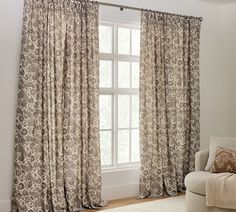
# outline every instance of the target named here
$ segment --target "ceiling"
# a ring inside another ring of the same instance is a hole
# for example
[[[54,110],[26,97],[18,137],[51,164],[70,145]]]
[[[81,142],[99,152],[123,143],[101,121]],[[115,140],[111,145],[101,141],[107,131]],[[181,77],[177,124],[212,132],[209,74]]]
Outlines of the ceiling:
[[[200,0],[198,1],[203,1],[217,4],[225,4],[234,3],[235,2],[236,4],[236,0]]]

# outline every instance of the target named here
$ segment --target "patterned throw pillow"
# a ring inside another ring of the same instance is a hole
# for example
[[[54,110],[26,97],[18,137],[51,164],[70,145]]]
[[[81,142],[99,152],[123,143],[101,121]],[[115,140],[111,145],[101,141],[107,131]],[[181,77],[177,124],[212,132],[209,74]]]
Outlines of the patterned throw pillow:
[[[236,173],[236,151],[231,150],[220,147],[219,146],[216,152],[215,158],[213,166],[211,170],[211,172],[217,173],[222,172],[227,172]]]

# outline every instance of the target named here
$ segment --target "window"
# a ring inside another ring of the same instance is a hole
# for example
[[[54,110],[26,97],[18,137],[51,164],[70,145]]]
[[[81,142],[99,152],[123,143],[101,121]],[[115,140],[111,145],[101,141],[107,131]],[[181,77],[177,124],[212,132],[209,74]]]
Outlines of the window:
[[[127,25],[116,23],[109,23],[101,23],[99,27],[100,57],[100,96],[99,100],[100,120],[100,134],[101,150],[102,166],[115,168],[120,167],[134,165],[139,163],[139,98],[138,94],[139,88],[139,62],[140,40],[140,29],[136,26]]]

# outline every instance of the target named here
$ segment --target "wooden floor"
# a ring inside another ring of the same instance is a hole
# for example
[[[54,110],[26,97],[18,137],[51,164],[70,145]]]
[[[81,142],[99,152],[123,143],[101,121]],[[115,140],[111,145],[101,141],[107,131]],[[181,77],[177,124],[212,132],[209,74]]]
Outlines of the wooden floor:
[[[154,201],[162,199],[169,198],[169,196],[162,196],[164,197],[156,198],[151,198],[139,199],[135,197],[131,198],[122,199],[116,200],[108,201],[108,206],[105,207],[98,210],[90,209],[86,209],[85,212],[96,212],[102,210],[114,208],[136,204],[148,202]],[[178,194],[179,197],[179,195],[183,195],[185,194],[182,193]]]

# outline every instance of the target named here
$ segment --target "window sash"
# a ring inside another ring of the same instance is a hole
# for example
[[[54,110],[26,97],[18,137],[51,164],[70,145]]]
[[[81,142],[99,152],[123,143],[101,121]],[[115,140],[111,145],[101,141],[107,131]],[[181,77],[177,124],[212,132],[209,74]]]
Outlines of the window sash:
[[[132,118],[131,120],[132,112],[132,95],[139,95],[139,88],[131,88],[132,84],[132,70],[130,66],[130,88],[118,88],[118,61],[130,62],[130,64],[133,62],[139,62],[139,56],[135,55],[129,55],[118,54],[118,27],[126,28],[130,28],[130,54],[132,53],[132,29],[140,29],[137,26],[124,24],[107,22],[100,22],[100,25],[112,26],[113,38],[112,37],[113,42],[112,47],[114,53],[100,53],[100,60],[110,60],[113,62],[112,81],[112,88],[100,88],[99,93],[101,95],[112,95],[112,129],[100,129],[100,131],[112,131],[112,158],[111,165],[105,166],[103,164],[102,168],[103,170],[116,169],[128,167],[137,167],[139,164],[139,162],[132,162],[132,137],[131,139],[132,134],[132,130],[137,130],[140,128],[132,128]],[[129,95],[130,101],[130,107],[129,128],[118,128],[118,95]],[[129,130],[129,162],[118,164],[118,134],[119,130]]]

